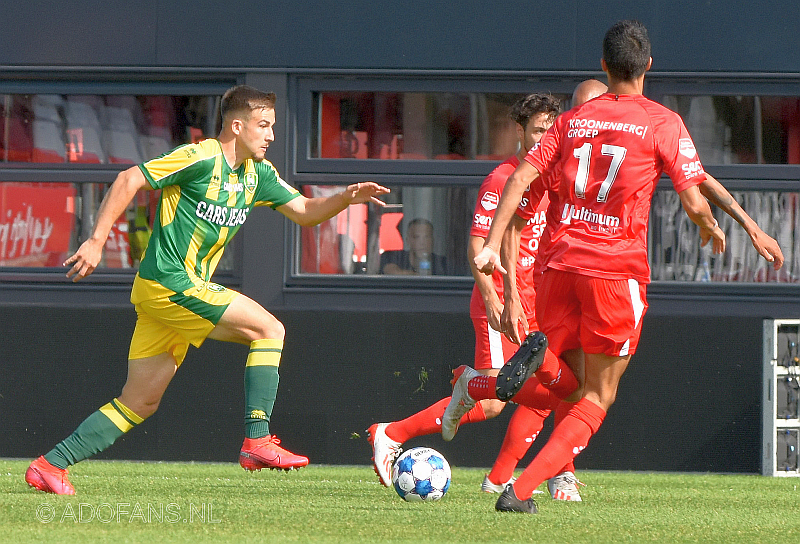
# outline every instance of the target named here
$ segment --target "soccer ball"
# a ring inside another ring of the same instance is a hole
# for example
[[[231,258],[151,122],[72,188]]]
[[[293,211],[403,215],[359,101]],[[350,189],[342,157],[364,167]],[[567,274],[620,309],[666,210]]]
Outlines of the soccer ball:
[[[448,490],[451,482],[451,470],[449,464],[442,454],[432,448],[422,447],[416,447],[406,451],[398,458],[393,467],[392,474],[392,482],[396,491],[400,497],[407,501],[435,501],[441,499]]]

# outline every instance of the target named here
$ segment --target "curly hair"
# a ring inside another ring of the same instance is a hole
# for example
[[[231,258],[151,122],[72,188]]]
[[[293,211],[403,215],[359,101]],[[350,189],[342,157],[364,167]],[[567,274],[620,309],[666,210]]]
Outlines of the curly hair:
[[[510,118],[523,127],[526,127],[531,118],[540,114],[545,114],[550,122],[554,121],[557,116],[560,112],[560,100],[554,97],[550,94],[540,93],[534,93],[526,96],[520,99],[512,105],[510,112]]]

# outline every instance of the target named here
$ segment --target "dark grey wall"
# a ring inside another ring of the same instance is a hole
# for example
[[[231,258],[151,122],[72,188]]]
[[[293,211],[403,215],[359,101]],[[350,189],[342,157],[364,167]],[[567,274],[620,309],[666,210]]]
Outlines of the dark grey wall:
[[[494,4],[479,0],[416,0],[409,2],[381,0],[262,2],[235,0],[213,3],[143,0],[137,2],[76,0],[27,3],[6,11],[0,21],[1,36],[0,65],[273,67],[284,68],[345,68],[499,70],[598,70],[602,36],[610,24],[622,18],[640,18],[649,28],[654,48],[654,71],[800,71],[800,33],[800,13],[793,1],[691,0],[667,1],[602,0],[537,3],[515,0]]]
[[[373,422],[401,419],[450,394],[451,368],[473,361],[473,332],[467,315],[415,313],[401,314],[345,312],[279,312],[288,332],[272,429],[290,449],[308,455],[314,463],[368,465],[371,453],[363,431]],[[760,468],[761,412],[761,319],[695,319],[646,317],[642,342],[622,382],[618,399],[600,431],[577,461],[578,468],[593,469],[758,472]],[[133,309],[3,308],[3,333],[0,337],[0,411],[4,424],[0,439],[0,457],[31,457],[44,453],[68,434],[90,413],[117,395],[124,381],[128,341],[135,319]],[[173,381],[158,412],[108,450],[100,458],[235,461],[243,435],[242,418],[245,347],[209,341],[201,349],[192,349]],[[446,444],[439,436],[420,437],[407,444],[435,446],[457,466],[490,466],[500,446],[510,410],[493,421],[463,427],[455,441]],[[537,451],[549,433],[550,423],[532,451]]]

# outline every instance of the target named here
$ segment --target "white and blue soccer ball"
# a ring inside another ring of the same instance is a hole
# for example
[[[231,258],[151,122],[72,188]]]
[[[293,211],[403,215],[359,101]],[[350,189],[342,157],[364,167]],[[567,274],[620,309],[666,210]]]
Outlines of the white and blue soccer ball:
[[[442,498],[449,489],[451,482],[451,470],[449,464],[442,454],[432,448],[424,447],[415,447],[402,453],[393,466],[392,475],[392,482],[396,491],[400,497],[407,501],[436,501]]]

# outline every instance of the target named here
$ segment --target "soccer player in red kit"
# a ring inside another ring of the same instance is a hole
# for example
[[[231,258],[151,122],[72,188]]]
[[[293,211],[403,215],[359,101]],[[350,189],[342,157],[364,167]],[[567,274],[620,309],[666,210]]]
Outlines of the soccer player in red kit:
[[[559,102],[548,94],[531,94],[519,100],[512,106],[511,117],[515,121],[520,145],[520,151],[495,168],[481,185],[471,227],[468,254],[471,261],[483,246],[484,239],[489,230],[504,184],[530,148],[536,144],[552,123],[559,111]],[[500,332],[500,317],[504,305],[503,276],[499,272],[490,277],[481,273],[473,267],[473,275],[476,282],[470,302],[470,314],[476,334],[475,363],[476,373],[493,376],[514,353],[519,348]],[[450,398],[448,397],[401,421],[373,424],[368,430],[368,438],[373,448],[374,469],[385,486],[391,486],[391,467],[399,452],[400,445],[413,437],[441,432],[441,418]],[[517,291],[515,298],[522,301],[527,327],[536,328],[534,308],[535,296],[532,283],[532,271],[540,234],[544,226],[544,211],[548,205],[545,198],[531,215],[521,234],[521,241],[518,245],[521,256],[517,262]],[[499,414],[506,404],[496,399],[487,399],[459,416],[458,423],[482,421]],[[521,408],[513,419],[530,435],[537,434],[550,410]],[[579,384],[567,368],[559,385],[567,389],[563,396],[575,390]],[[508,481],[493,483],[486,477],[482,486],[483,491],[501,493]]]
[[[557,197],[552,188],[555,184],[550,182],[551,190],[539,200],[528,188],[524,194],[503,240],[503,265],[509,273],[503,275],[505,292],[516,293],[517,275],[509,271],[516,270],[518,258],[525,258],[520,251],[514,251],[520,244],[521,234],[531,217],[536,217],[536,223],[541,228],[543,215],[547,225],[553,224],[558,211]],[[527,451],[540,430],[541,426],[525,429],[526,420],[518,421],[524,413],[521,405],[512,417],[499,454],[487,478],[491,482],[513,482],[512,476],[517,464]],[[516,344],[520,344],[523,337],[520,332],[527,335],[529,328],[523,303],[515,297],[506,297],[501,318],[500,330]],[[575,475],[574,463],[570,460],[556,475],[548,480],[548,489],[554,500],[581,501],[578,485],[583,485]],[[577,107],[607,91],[606,85],[595,79],[588,79],[577,85],[572,95],[572,108]],[[555,426],[565,417],[572,403],[558,402],[554,410]],[[538,241],[541,248],[548,243],[552,227],[546,226]],[[580,359],[572,363],[576,366],[571,367],[576,376],[583,376],[582,354],[577,354]],[[541,269],[541,253],[537,253],[531,282],[540,276],[536,271]],[[542,202],[548,202],[546,213],[542,209]],[[569,363],[568,357],[562,357]]]
[[[538,146],[534,147],[507,182],[483,249],[474,258],[475,267],[490,274],[501,261],[496,249],[525,189],[532,183],[543,192],[550,177],[541,175],[559,168],[558,189],[559,221],[542,256],[545,266],[537,295],[538,321],[553,353],[582,350],[585,366],[583,395],[553,432],[547,443],[515,483],[508,486],[496,503],[496,510],[534,513],[538,510],[531,496],[534,489],[582,451],[599,428],[616,396],[619,381],[636,349],[647,304],[645,296],[650,273],[647,256],[647,226],[652,195],[662,172],[668,174],[689,218],[699,226],[703,244],[713,239],[714,252],[724,252],[725,238],[698,187],[706,176],[691,139],[679,115],[642,96],[645,72],[651,67],[650,42],[645,27],[637,21],[620,21],[605,34],[601,64],[608,77],[609,92],[560,116]],[[468,393],[467,401],[492,396],[483,390],[491,386],[483,381],[454,387],[453,403],[465,403],[465,398],[456,398],[455,391]],[[516,378],[513,367],[503,374],[524,382],[526,371]],[[524,404],[525,386],[512,400]]]
[[[707,173],[699,188],[702,194],[740,224],[749,236],[756,251],[777,270],[781,268],[784,257],[777,241],[765,233],[758,225],[741,207],[730,193],[715,179]],[[502,450],[489,475],[495,481],[507,481],[520,458],[524,455],[530,444],[525,442],[525,436],[515,438],[509,429]],[[582,483],[574,475],[574,465],[571,461],[554,477],[548,480],[548,488],[554,499],[582,501],[577,485]],[[526,218],[537,211],[535,199],[527,190],[505,235],[502,248],[519,246],[518,240]],[[518,345],[521,340],[518,324],[527,323],[524,310],[513,298],[506,298],[501,319],[501,329]],[[547,246],[553,230],[560,220],[557,190],[557,185],[549,182],[547,220],[547,225],[539,241],[541,246]],[[576,86],[572,101],[573,107],[577,107],[589,100],[603,94],[608,90],[606,85],[597,80],[589,79]],[[580,378],[584,374],[582,350],[559,354],[569,363],[572,370]],[[502,266],[508,271],[516,268],[517,251],[502,251]],[[561,402],[555,411],[555,426],[565,417],[573,403]],[[540,278],[543,267],[542,258],[547,252],[539,252],[534,267],[534,283]],[[505,292],[514,292],[514,274],[505,274]]]

